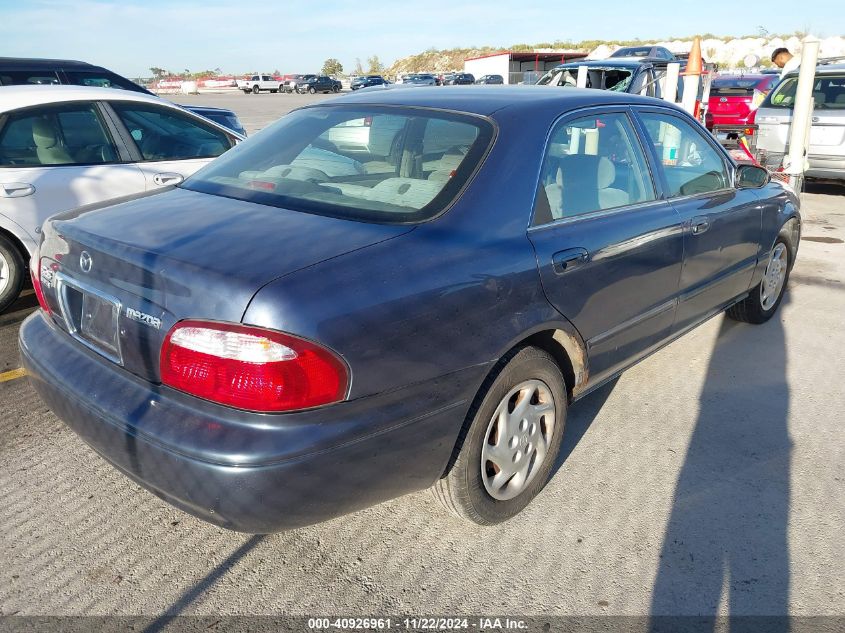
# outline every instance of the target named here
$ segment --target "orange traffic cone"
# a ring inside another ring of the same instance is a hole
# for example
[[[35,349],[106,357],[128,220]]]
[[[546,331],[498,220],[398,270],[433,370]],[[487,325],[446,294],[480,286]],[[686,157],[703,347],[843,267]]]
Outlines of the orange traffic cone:
[[[703,70],[700,37],[696,36],[693,43],[688,59],[684,75],[701,75]]]
[[[685,76],[685,88],[687,84],[687,77],[695,77],[695,89],[697,94],[700,80],[703,70],[703,65],[702,61],[700,37],[696,36],[693,42],[685,70],[682,74]],[[701,104],[697,97],[694,103],[692,114],[697,120],[701,112]],[[688,82],[692,84],[692,78]]]

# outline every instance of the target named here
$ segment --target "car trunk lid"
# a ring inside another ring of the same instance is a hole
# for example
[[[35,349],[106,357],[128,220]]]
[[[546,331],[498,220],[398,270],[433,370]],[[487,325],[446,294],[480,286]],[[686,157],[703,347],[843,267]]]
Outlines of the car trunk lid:
[[[175,188],[157,195],[141,196],[114,206],[85,207],[53,218],[45,226],[41,266],[47,277],[44,292],[59,324],[83,344],[147,380],[158,381],[159,350],[166,332],[178,321],[189,317],[239,323],[252,297],[263,286],[277,278],[325,260],[408,232],[414,227],[357,222],[304,213]]]

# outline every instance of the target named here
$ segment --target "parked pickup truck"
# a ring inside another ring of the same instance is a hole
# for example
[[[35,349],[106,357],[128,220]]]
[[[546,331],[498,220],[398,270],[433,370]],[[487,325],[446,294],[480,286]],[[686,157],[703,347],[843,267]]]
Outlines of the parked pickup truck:
[[[283,92],[283,87],[284,83],[282,79],[269,75],[260,75],[256,74],[245,80],[237,80],[237,87],[242,90],[247,94],[252,93],[257,94],[261,91],[269,91],[273,93]]]

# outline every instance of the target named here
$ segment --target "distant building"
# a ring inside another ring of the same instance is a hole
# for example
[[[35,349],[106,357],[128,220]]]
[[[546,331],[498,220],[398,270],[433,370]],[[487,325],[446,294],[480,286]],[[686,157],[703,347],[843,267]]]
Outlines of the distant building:
[[[464,63],[464,72],[471,74],[477,79],[485,75],[502,75],[505,84],[518,84],[523,82],[532,84],[547,71],[562,63],[585,58],[587,53],[581,51],[567,50],[537,50],[533,51],[502,51],[487,55],[466,59]]]

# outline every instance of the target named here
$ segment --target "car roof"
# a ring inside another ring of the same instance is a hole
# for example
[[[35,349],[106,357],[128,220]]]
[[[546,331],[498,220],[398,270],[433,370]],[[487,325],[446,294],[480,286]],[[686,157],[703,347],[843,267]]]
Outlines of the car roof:
[[[685,66],[685,60],[670,60],[654,58],[630,57],[620,57],[598,60],[582,60],[560,64],[554,69],[564,68],[571,69],[583,66],[590,68],[621,68],[634,70],[646,64],[661,66],[671,63],[680,63],[682,67]]]
[[[571,88],[550,88],[546,86],[522,85],[489,86],[483,85],[436,87],[419,87],[411,92],[392,85],[384,88],[370,88],[307,107],[325,107],[344,104],[354,105],[358,104],[436,108],[487,116],[505,108],[536,112],[546,111],[555,118],[563,112],[589,106],[633,104],[673,106],[667,102],[652,98],[603,90]]]
[[[134,101],[152,103],[178,108],[179,106],[156,96],[143,93],[119,89],[70,85],[14,85],[0,87],[0,94],[2,98],[0,105],[0,112],[6,112],[20,108],[38,105],[63,102],[96,100],[101,101]]]
[[[828,64],[819,64],[816,68],[816,75],[825,74],[836,74],[845,72],[845,63],[832,63]],[[800,67],[798,69],[791,71],[784,76],[784,78],[789,77],[797,77],[800,71]]]
[[[4,67],[9,69],[24,68],[44,68],[67,67],[75,66],[80,67],[91,67],[100,68],[84,61],[62,59],[34,58],[0,57],[0,67]]]

